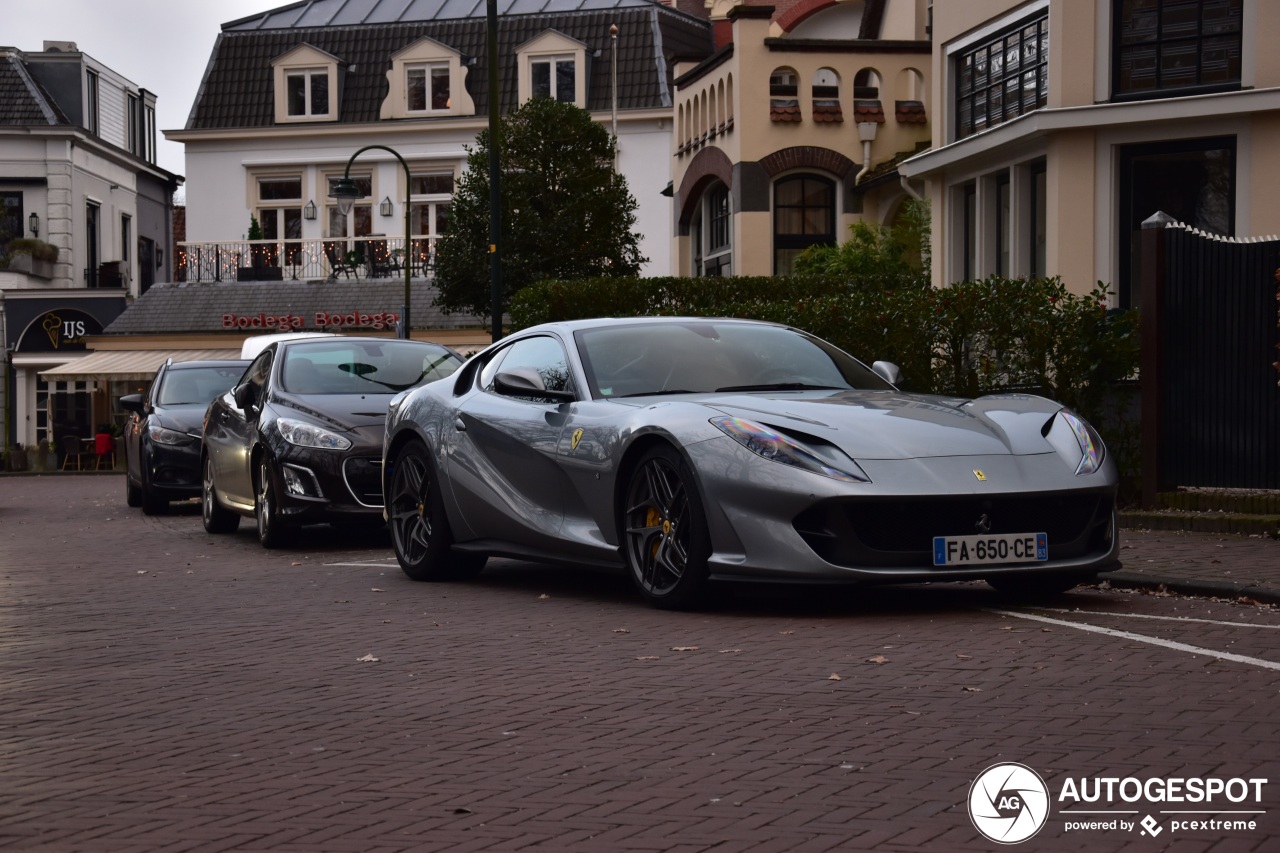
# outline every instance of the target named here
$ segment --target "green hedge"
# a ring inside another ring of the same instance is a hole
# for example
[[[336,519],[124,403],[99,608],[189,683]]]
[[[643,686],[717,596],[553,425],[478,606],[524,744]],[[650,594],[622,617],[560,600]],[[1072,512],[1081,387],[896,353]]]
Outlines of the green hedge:
[[[862,277],[854,281],[815,276],[783,277],[675,278],[611,278],[541,282],[517,292],[509,307],[514,329],[569,319],[655,315],[744,317],[786,324],[817,334],[866,362],[889,360],[903,368],[905,390],[970,397],[1014,388],[1041,394],[1073,407],[1100,427],[1132,488],[1139,470],[1137,421],[1131,400],[1133,389],[1120,381],[1136,375],[1139,359],[1136,311],[1107,311],[1107,287],[1099,282],[1088,295],[1070,294],[1059,279],[983,279],[935,289],[921,276]]]

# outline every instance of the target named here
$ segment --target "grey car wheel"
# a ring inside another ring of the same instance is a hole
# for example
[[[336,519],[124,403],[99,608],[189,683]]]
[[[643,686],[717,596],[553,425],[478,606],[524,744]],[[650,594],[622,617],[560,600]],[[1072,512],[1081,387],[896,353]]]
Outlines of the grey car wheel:
[[[258,538],[264,548],[272,549],[286,546],[292,543],[297,529],[282,522],[278,500],[279,491],[273,465],[269,457],[265,453],[259,458],[256,488],[255,513],[258,529]]]
[[[202,466],[202,520],[205,531],[212,534],[221,534],[234,532],[239,526],[240,516],[226,509],[219,504],[215,492],[215,485],[212,460],[206,454]]]
[[[394,459],[387,503],[389,522],[395,554],[404,574],[416,581],[429,581],[467,579],[478,575],[487,560],[484,555],[456,553],[452,550],[454,539],[442,501],[440,487],[428,449],[421,441],[413,441],[403,447]]]
[[[636,466],[628,482],[621,522],[625,537],[624,552],[629,573],[641,593],[651,605],[665,609],[688,609],[700,605],[705,597],[709,571],[707,563],[711,551],[705,516],[692,472],[681,456],[669,445],[658,445],[647,451]]]

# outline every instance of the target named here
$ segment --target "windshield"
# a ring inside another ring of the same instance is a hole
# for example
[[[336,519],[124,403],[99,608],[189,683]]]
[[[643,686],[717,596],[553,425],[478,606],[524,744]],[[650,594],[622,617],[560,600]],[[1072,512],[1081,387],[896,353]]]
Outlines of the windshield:
[[[421,383],[447,377],[461,365],[460,359],[446,348],[433,344],[399,340],[364,341],[339,337],[293,344],[284,348],[281,388],[286,391],[298,394],[394,394]]]
[[[230,389],[244,373],[245,367],[240,365],[193,367],[171,366],[165,373],[152,405],[165,407],[196,405],[205,406],[216,397]]]
[[[672,322],[613,326],[581,331],[575,334],[595,397],[610,398],[665,393],[701,393],[723,391],[834,389],[890,390],[892,386],[856,359],[821,339],[787,328],[757,324],[685,320]]]

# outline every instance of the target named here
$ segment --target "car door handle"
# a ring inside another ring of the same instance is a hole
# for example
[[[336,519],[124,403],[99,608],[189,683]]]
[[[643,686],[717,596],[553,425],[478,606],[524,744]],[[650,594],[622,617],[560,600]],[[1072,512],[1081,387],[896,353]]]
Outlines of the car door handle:
[[[461,432],[467,429],[465,422],[461,418],[457,418],[455,421],[455,426],[457,430]]]

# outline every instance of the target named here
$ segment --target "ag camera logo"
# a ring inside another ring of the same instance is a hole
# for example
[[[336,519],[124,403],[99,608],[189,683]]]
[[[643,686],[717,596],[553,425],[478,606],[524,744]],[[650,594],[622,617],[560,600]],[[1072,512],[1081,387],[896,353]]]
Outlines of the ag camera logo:
[[[969,815],[976,829],[989,840],[1003,844],[1016,844],[1033,837],[1046,823],[1049,813],[1050,798],[1046,784],[1037,772],[1024,765],[1016,763],[1000,763],[987,768],[974,781],[971,787],[968,802]]]

